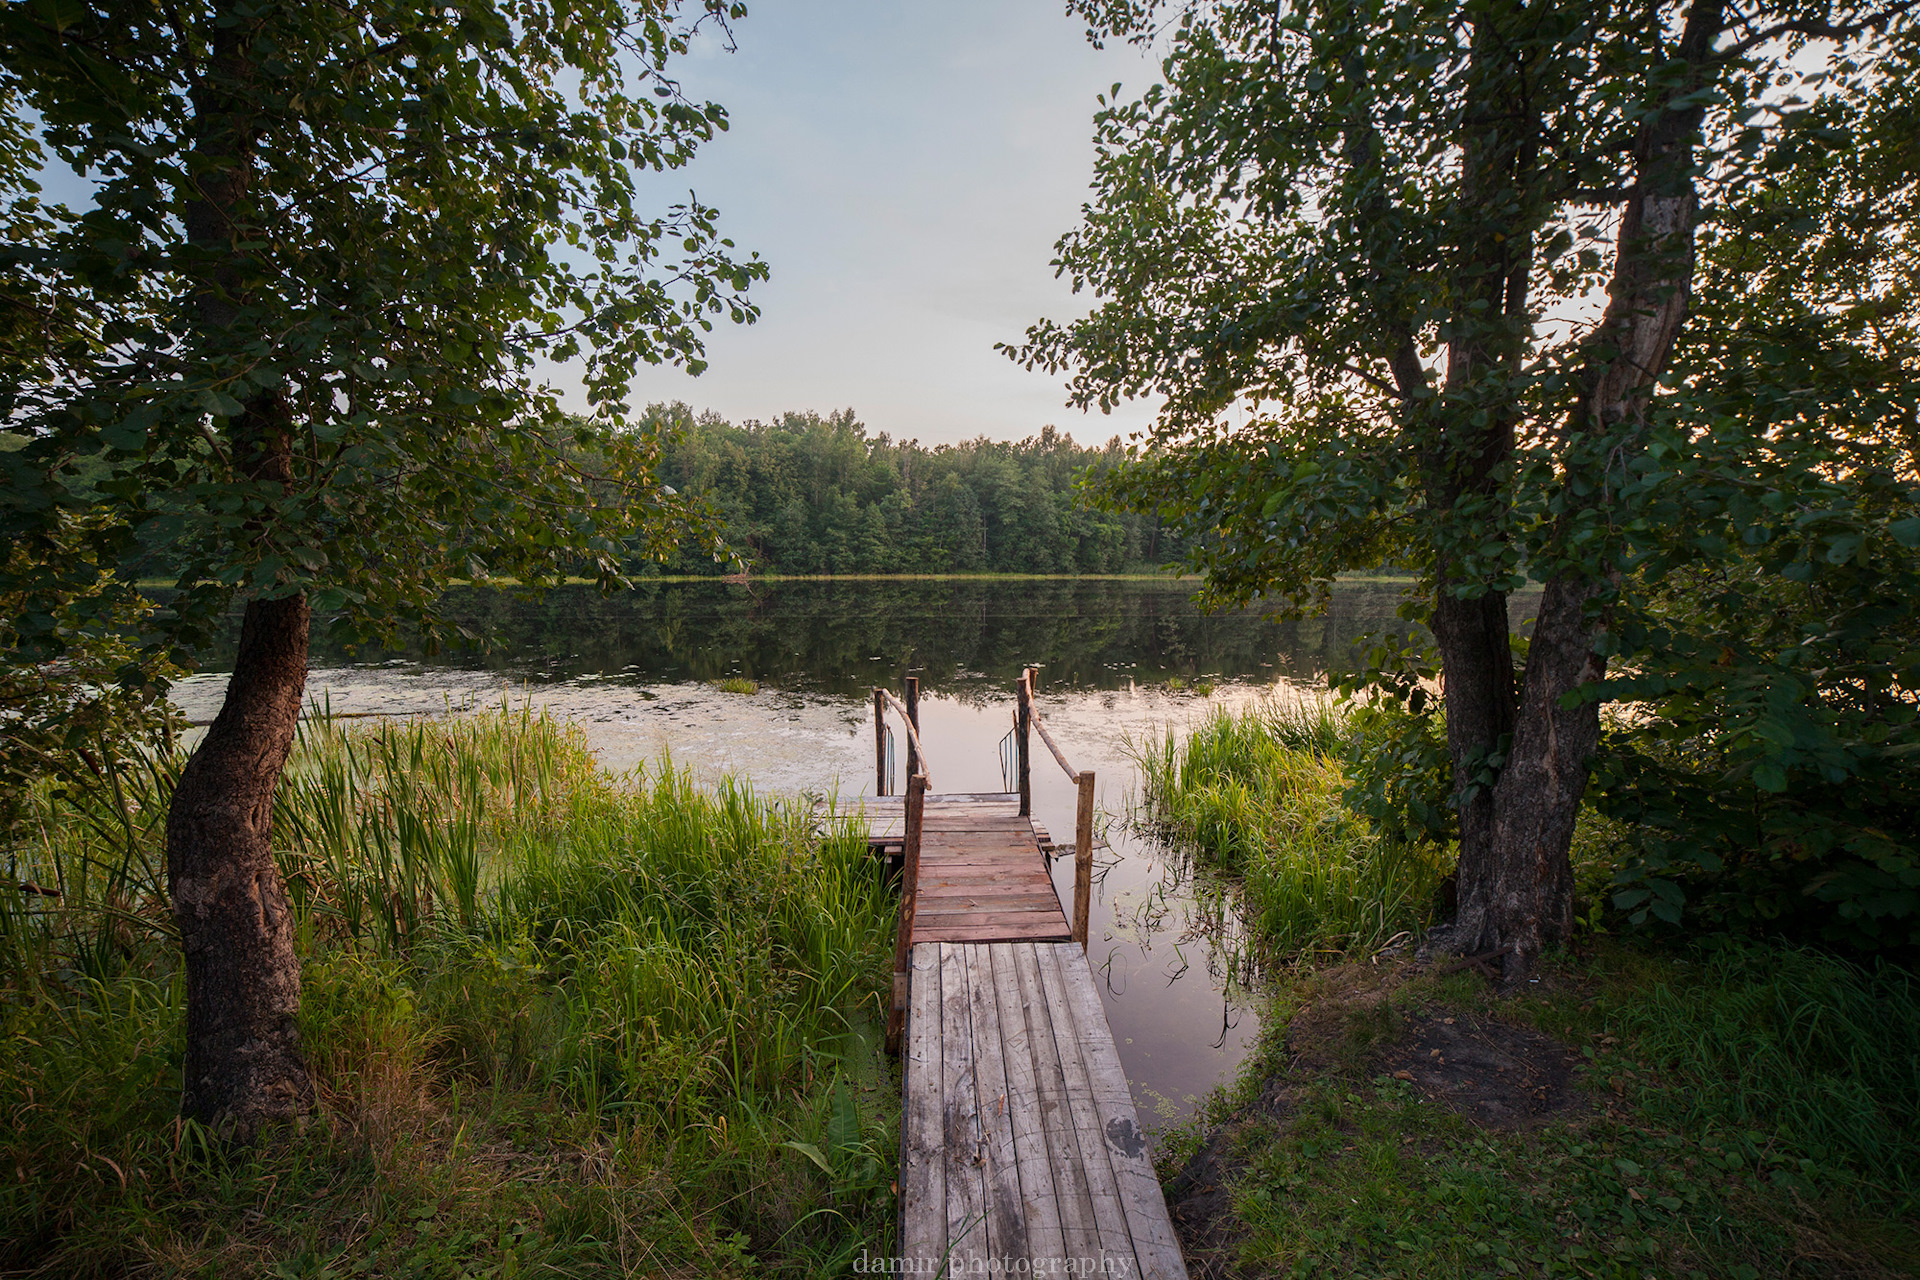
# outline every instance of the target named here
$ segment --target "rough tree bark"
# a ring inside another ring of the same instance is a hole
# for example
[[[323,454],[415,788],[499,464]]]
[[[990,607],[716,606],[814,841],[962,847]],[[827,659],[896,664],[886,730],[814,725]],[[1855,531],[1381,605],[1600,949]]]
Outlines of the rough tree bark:
[[[1586,566],[1564,568],[1547,582],[1532,635],[1511,745],[1492,795],[1492,829],[1484,859],[1469,867],[1463,846],[1456,919],[1445,944],[1463,953],[1502,952],[1503,978],[1508,985],[1524,980],[1542,948],[1565,940],[1572,931],[1571,839],[1599,730],[1598,702],[1587,698],[1565,706],[1563,700],[1605,675],[1606,659],[1595,647],[1608,619],[1597,605],[1609,584]],[[1725,0],[1695,0],[1674,55],[1680,73],[1667,88],[1666,104],[1646,122],[1636,145],[1634,185],[1623,210],[1608,307],[1586,344],[1591,357],[1584,394],[1565,435],[1570,438],[1591,426],[1611,430],[1639,418],[1685,318],[1694,264],[1693,233],[1696,210],[1694,142],[1706,108],[1696,99],[1725,23]],[[1639,452],[1630,444],[1610,466]],[[1570,515],[1561,516],[1560,534],[1570,528]]]
[[[240,1141],[251,1141],[267,1125],[298,1119],[314,1100],[297,1030],[300,982],[288,895],[271,852],[270,825],[274,792],[293,742],[307,671],[310,612],[305,596],[256,597],[246,604],[234,669],[221,711],[183,771],[166,821],[169,890],[186,960],[187,1036],[182,1112]],[[183,214],[197,278],[189,312],[201,345],[213,351],[245,339],[237,330],[253,273],[244,259],[249,191],[259,130],[247,100],[254,73],[249,57],[256,19],[234,15],[216,27],[216,44],[195,93],[194,190]],[[293,425],[286,401],[277,392],[258,392],[226,426],[233,465],[248,478],[281,493],[294,483]]]
[[[183,772],[167,818],[168,883],[186,961],[187,1035],[182,1112],[240,1141],[250,1141],[267,1125],[296,1119],[311,1108],[314,1096],[297,1033],[300,981],[290,904],[269,843],[274,789],[293,742],[306,676],[309,608],[304,596],[250,601],[246,607],[235,669],[220,713]]]

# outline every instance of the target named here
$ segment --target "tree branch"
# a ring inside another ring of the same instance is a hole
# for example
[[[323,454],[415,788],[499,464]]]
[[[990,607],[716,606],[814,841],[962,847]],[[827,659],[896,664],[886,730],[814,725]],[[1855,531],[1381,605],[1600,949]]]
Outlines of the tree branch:
[[[1797,34],[1819,39],[1846,40],[1869,30],[1882,29],[1893,20],[1914,9],[1920,0],[1902,0],[1896,4],[1853,22],[1837,23],[1814,19],[1792,19],[1783,21],[1761,30],[1716,54],[1716,60],[1725,61],[1736,59],[1757,46],[1785,35]]]

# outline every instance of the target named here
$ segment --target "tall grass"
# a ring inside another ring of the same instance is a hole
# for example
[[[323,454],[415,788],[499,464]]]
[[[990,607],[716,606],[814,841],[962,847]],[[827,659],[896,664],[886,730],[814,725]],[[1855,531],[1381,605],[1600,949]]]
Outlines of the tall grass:
[[[600,1271],[832,1270],[859,1248],[889,1243],[892,1087],[873,1032],[887,980],[892,897],[859,832],[818,828],[808,808],[728,782],[706,791],[666,764],[620,779],[598,770],[579,732],[527,709],[484,714],[352,727],[322,718],[306,722],[275,805],[275,843],[294,898],[304,969],[302,1034],[322,1100],[321,1124],[281,1147],[244,1156],[218,1152],[176,1122],[184,1004],[162,874],[164,810],[182,758],[162,752],[142,770],[66,796],[41,795],[33,840],[8,851],[0,909],[0,1269],[79,1275],[147,1270],[301,1271],[341,1249],[379,1269],[428,1255],[451,1274],[480,1256],[490,1266]]]
[[[1386,841],[1343,806],[1341,765],[1347,733],[1338,709],[1326,701],[1292,703],[1270,698],[1236,713],[1219,707],[1183,738],[1171,731],[1132,750],[1144,780],[1144,823],[1175,850],[1239,877],[1251,937],[1269,960],[1311,954],[1341,955],[1374,950],[1398,934],[1423,928],[1451,857],[1431,847]]]
[[[1667,966],[1657,980],[1636,985],[1604,1003],[1608,1024],[1685,1085],[1652,1094],[1649,1104],[1678,1127],[1712,1126],[1750,1134],[1761,1143],[1779,1142],[1824,1164],[1851,1168],[1913,1200],[1920,1192],[1920,990],[1909,971],[1882,962],[1869,969],[1812,949],[1723,939],[1695,952],[1686,976]]]

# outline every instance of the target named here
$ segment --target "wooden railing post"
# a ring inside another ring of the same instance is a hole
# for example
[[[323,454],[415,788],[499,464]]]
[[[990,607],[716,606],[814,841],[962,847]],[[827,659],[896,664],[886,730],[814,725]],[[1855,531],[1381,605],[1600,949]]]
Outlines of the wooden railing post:
[[[883,690],[877,687],[873,690],[876,758],[876,795],[886,795],[888,780],[886,765],[886,730],[884,722],[885,706],[885,695]]]
[[[1019,812],[1022,817],[1031,817],[1030,735],[1033,705],[1033,697],[1031,684],[1032,668],[1022,670],[1017,689],[1018,703],[1016,715],[1017,786],[1020,799]]]
[[[900,1051],[910,989],[912,934],[917,907],[917,888],[927,777],[920,772],[908,776],[905,801],[904,863],[901,880],[901,894],[896,930],[896,942],[891,1005],[888,1018],[886,1036],[888,1051],[897,1055]]]
[[[907,710],[907,718],[917,732],[919,725],[918,709],[919,693],[919,678],[908,675],[905,679],[905,702]],[[913,738],[908,738],[906,776],[910,778],[921,772],[921,764]]]
[[[1089,932],[1095,775],[1092,771],[1083,771],[1076,775],[1077,801],[1075,829],[1074,902],[1071,935],[1086,951]]]

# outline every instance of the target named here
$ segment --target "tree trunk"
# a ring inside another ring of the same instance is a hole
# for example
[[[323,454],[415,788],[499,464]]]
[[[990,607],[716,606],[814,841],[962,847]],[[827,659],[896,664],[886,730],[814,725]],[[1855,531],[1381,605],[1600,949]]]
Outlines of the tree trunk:
[[[313,1092],[296,1029],[301,984],[289,899],[270,847],[273,794],[294,740],[306,679],[310,610],[304,595],[273,596],[271,585],[258,584],[245,609],[235,666],[221,710],[184,770],[168,811],[167,835],[169,889],[183,947],[187,985],[187,1037],[182,1112],[246,1143],[266,1125],[297,1119],[312,1107]],[[250,280],[259,273],[247,250],[260,220],[250,192],[260,129],[251,55],[262,12],[234,9],[217,22],[208,73],[194,91],[195,160],[183,218],[199,274],[192,298],[193,338],[215,379],[227,374],[252,336],[245,332]],[[292,412],[279,391],[255,392],[225,425],[233,469],[269,491],[284,495],[295,482]],[[247,525],[247,537],[269,538],[271,518],[263,513]]]
[[[296,1119],[312,1107],[313,1094],[296,1027],[301,982],[290,903],[271,850],[270,821],[275,787],[294,740],[307,669],[309,606],[303,595],[247,603],[234,670],[221,711],[181,776],[167,818],[168,885],[186,959],[187,1035],[182,1112],[246,1143],[265,1125]]]
[[[1507,603],[1504,593],[1490,592],[1476,599],[1462,599],[1441,588],[1436,595],[1431,625],[1440,657],[1449,755],[1454,770],[1456,797],[1462,797],[1475,770],[1487,766],[1486,757],[1513,729],[1516,710]],[[1458,800],[1460,875],[1485,862],[1493,832],[1492,789],[1480,786]]]
[[[1504,385],[1519,373],[1525,335],[1538,179],[1536,137],[1541,125],[1529,91],[1529,69],[1512,51],[1516,33],[1502,30],[1498,15],[1488,12],[1475,21],[1470,79],[1462,121],[1462,171],[1458,201],[1471,237],[1466,245],[1449,332],[1442,407],[1429,410],[1439,429],[1422,459],[1428,503],[1437,511],[1504,512],[1502,491],[1514,444],[1517,409]],[[1460,876],[1468,879],[1489,862],[1493,832],[1492,789],[1475,782],[1515,727],[1515,683],[1506,594],[1460,572],[1456,554],[1443,547],[1435,565],[1436,592],[1430,625],[1440,657],[1447,733],[1459,824]],[[1504,525],[1496,518],[1482,529],[1472,516],[1458,538],[1471,545],[1506,540]],[[1482,589],[1479,595],[1458,594],[1469,583]],[[1518,22],[1533,19],[1522,9]]]
[[[1542,948],[1564,941],[1572,930],[1571,841],[1599,732],[1598,700],[1579,694],[1605,675],[1606,659],[1596,648],[1609,616],[1607,565],[1571,560],[1547,581],[1532,638],[1511,747],[1494,790],[1489,857],[1469,875],[1464,856],[1459,881],[1459,913],[1445,945],[1464,952],[1503,952],[1503,978],[1509,986],[1525,979]],[[1621,438],[1604,465],[1618,468],[1638,456],[1645,443],[1636,428],[1685,318],[1694,266],[1693,231],[1696,209],[1693,140],[1705,115],[1700,93],[1724,19],[1724,0],[1695,0],[1673,57],[1682,74],[1670,80],[1666,103],[1647,120],[1636,146],[1634,187],[1624,207],[1607,310],[1586,343],[1590,355],[1583,395],[1563,439],[1589,432],[1616,433]],[[1603,500],[1605,476],[1589,475],[1588,496],[1560,517],[1553,551],[1560,552],[1577,512]]]
[[[1604,660],[1593,652],[1593,634],[1583,613],[1595,590],[1560,577],[1548,583],[1534,627],[1510,749],[1496,785],[1487,795],[1488,833],[1480,857],[1468,860],[1464,838],[1456,886],[1457,913],[1444,947],[1467,954],[1506,951],[1505,977],[1515,981],[1527,972],[1541,949],[1570,937],[1572,921],[1571,837],[1587,777],[1587,764],[1598,737],[1597,703],[1585,700],[1570,710],[1559,705],[1560,696],[1604,675]]]

